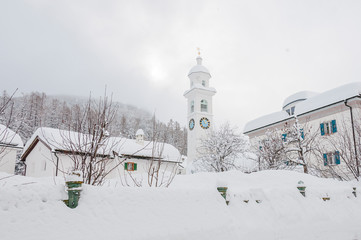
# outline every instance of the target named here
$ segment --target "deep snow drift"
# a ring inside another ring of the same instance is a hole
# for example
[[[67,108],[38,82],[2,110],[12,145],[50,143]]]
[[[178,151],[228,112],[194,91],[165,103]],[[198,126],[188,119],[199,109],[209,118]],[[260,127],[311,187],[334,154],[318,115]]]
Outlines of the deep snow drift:
[[[79,205],[77,209],[68,209],[61,200],[67,197],[62,179],[45,178],[39,179],[18,176],[3,178],[9,175],[0,172],[0,240],[47,239],[58,240],[69,239],[105,240],[112,239],[208,239],[268,239],[332,239],[361,239],[361,185],[356,182],[341,182],[329,179],[321,179],[300,173],[284,171],[266,171],[250,174],[244,174],[239,172],[213,173],[203,173],[176,177],[170,188],[130,188],[112,184],[101,187],[84,186]],[[224,200],[216,190],[216,186],[228,186],[230,205],[226,205]],[[304,180],[306,187],[306,199],[299,193],[296,187],[299,180]],[[352,186],[357,186],[358,198],[353,197]],[[330,201],[323,201],[321,197],[331,197]],[[250,200],[246,204],[243,200]]]

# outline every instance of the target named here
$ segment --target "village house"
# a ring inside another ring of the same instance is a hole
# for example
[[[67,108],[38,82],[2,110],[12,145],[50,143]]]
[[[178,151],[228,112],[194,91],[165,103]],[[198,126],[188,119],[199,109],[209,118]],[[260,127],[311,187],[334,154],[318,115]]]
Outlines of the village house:
[[[86,154],[89,150],[88,145],[90,145],[89,139],[89,135],[79,133],[70,131],[44,127],[37,130],[25,145],[21,159],[26,165],[26,176],[38,177],[61,176],[73,169],[75,163],[74,158],[78,156]],[[136,139],[129,139],[121,137],[108,137],[107,139],[99,149],[97,153],[98,158],[107,162],[105,166],[110,173],[106,177],[107,179],[116,178],[129,173],[140,174],[148,172],[150,167],[155,164],[161,165],[161,172],[176,172],[181,159],[180,152],[173,146],[169,144],[153,142],[144,140],[144,133],[141,129],[136,132]]]
[[[306,154],[305,159],[307,163],[314,166],[319,169],[322,176],[329,177],[338,177],[344,179],[353,179],[359,177],[360,159],[360,135],[361,83],[359,82],[344,85],[322,93],[307,92],[305,91],[294,94],[285,99],[281,111],[269,114],[256,119],[249,122],[245,125],[244,132],[249,138],[254,149],[261,149],[260,142],[267,138],[266,132],[273,131],[278,132],[279,137],[285,143],[289,140],[285,129],[290,127],[297,123],[299,132],[301,139],[309,137],[317,138],[314,142],[314,147],[317,147],[318,153]],[[290,163],[285,160],[285,164]]]
[[[23,143],[20,136],[12,130],[5,126],[1,124],[0,125],[0,172],[5,172],[10,174],[14,174],[15,170],[15,165],[17,158],[20,154],[23,148]]]

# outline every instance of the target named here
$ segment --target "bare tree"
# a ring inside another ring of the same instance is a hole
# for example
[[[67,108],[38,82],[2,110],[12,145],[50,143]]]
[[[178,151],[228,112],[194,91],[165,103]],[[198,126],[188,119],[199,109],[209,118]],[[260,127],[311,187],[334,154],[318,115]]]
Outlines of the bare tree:
[[[152,147],[152,156],[147,165],[147,180],[149,186],[160,187],[164,186],[167,187],[171,184],[176,174],[177,169],[178,165],[174,162],[170,163],[165,159],[161,159],[163,158],[163,154],[165,143],[170,134],[169,131],[160,132],[157,127],[159,126],[156,122],[154,116],[153,127],[153,132],[151,141]]]
[[[237,162],[244,156],[242,155],[246,152],[249,147],[248,141],[245,136],[237,132],[237,127],[232,127],[229,123],[225,123],[217,130],[210,132],[210,134],[201,140],[201,146],[197,150],[201,156],[195,160],[195,166],[198,172],[199,171],[222,172],[234,169],[238,169],[241,165]]]
[[[285,147],[279,131],[280,130],[275,129],[271,130],[267,130],[265,134],[265,138],[261,139],[258,144],[258,146],[254,146],[254,151],[257,156],[258,160],[259,170],[274,169],[282,169],[291,167],[286,164],[286,160]]]
[[[125,166],[122,174],[120,174],[120,179],[123,185],[129,186],[133,186],[142,187],[144,183],[151,187],[168,187],[172,182],[176,174],[180,160],[181,156],[179,154],[179,159],[167,159],[168,157],[164,152],[166,144],[165,142],[169,136],[169,132],[165,131],[164,129],[160,130],[159,128],[160,124],[156,122],[155,117],[153,117],[153,129],[151,139],[145,145],[129,156],[123,156],[119,155],[119,160],[123,166],[125,161],[132,158],[137,156],[139,152],[145,150],[146,152],[151,148],[151,152],[150,156],[144,157],[143,161],[146,161],[145,168],[145,172],[141,173],[129,171],[125,170]]]
[[[18,89],[17,89],[9,96],[4,90],[3,95],[0,104],[0,124],[4,124],[0,126],[0,163],[3,159],[4,157],[8,152],[5,150],[9,148],[18,148],[17,153],[17,157],[20,156],[21,148],[24,146],[17,146],[14,143],[17,133],[19,129],[18,127],[12,130],[10,128],[11,124],[14,120],[13,121],[14,113],[14,105],[13,98]],[[19,166],[19,171],[21,174],[22,167],[23,166]],[[15,165],[14,167],[14,171],[16,172]],[[16,161],[18,160],[17,158]]]
[[[339,121],[339,125],[337,134],[327,136],[326,142],[325,146],[320,146],[320,153],[319,158],[323,160],[323,155],[329,153],[329,157],[335,158],[337,156],[340,162],[338,163],[332,162],[331,164],[331,159],[328,159],[329,162],[325,164],[324,168],[321,170],[324,176],[329,176],[343,180],[350,180],[354,179],[359,180],[358,169],[356,158],[356,153],[359,160],[361,157],[361,138],[360,140],[361,132],[361,123],[358,119],[354,119],[354,127],[355,139],[353,136],[352,126],[350,126],[350,119],[344,119],[341,121]],[[344,164],[338,164],[342,162]]]
[[[317,155],[318,145],[318,138],[319,134],[318,129],[314,130],[308,123],[308,119],[302,126],[296,116],[294,122],[290,127],[286,124],[283,130],[283,139],[282,137],[284,147],[285,155],[287,159],[288,163],[292,163],[295,165],[302,165],[304,173],[309,173],[309,168],[312,163],[308,160]]]
[[[112,157],[111,152],[114,147],[119,142],[109,136],[107,129],[108,125],[113,121],[117,109],[113,106],[111,97],[110,100],[105,93],[104,97],[96,101],[90,97],[86,105],[82,110],[78,109],[77,120],[77,132],[71,131],[71,126],[69,125],[67,131],[59,131],[62,139],[62,148],[72,161],[72,167],[71,171],[76,170],[80,170],[83,174],[84,182],[93,185],[101,185],[107,175],[117,167],[121,163],[119,162],[114,165],[115,159]]]

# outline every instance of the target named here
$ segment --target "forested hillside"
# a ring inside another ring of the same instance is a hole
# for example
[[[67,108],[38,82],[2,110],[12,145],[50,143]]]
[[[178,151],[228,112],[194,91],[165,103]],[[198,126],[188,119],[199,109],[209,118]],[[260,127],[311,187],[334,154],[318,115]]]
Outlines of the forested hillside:
[[[0,118],[1,123],[6,125],[19,133],[25,143],[38,127],[49,127],[77,131],[79,122],[82,116],[82,112],[88,103],[89,99],[83,97],[67,96],[48,96],[44,93],[35,92],[22,94],[22,97],[11,97],[5,90],[0,97],[3,105],[11,98],[10,103],[3,113],[1,113]],[[177,147],[182,154],[186,154],[186,129],[180,126],[178,122],[171,119],[166,123],[160,122],[153,115],[146,111],[130,105],[126,105],[118,102],[112,102],[113,106],[116,110],[116,116],[113,121],[109,123],[107,130],[111,136],[121,136],[129,138],[135,138],[136,131],[140,128],[144,130],[146,139],[150,139],[155,130],[161,137],[162,141],[169,143]]]

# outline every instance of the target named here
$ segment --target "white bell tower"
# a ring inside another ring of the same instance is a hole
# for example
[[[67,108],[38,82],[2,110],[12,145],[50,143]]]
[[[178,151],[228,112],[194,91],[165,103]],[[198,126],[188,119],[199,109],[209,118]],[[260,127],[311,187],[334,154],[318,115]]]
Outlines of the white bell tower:
[[[190,80],[190,89],[185,92],[184,96],[187,100],[187,115],[188,131],[187,148],[188,166],[192,166],[194,160],[196,160],[200,155],[199,148],[201,144],[201,139],[207,136],[208,133],[212,130],[213,122],[212,102],[212,98],[216,91],[215,89],[209,86],[209,81],[211,76],[207,68],[202,65],[202,59],[198,51],[198,55],[196,59],[197,63],[189,72],[188,77]]]

